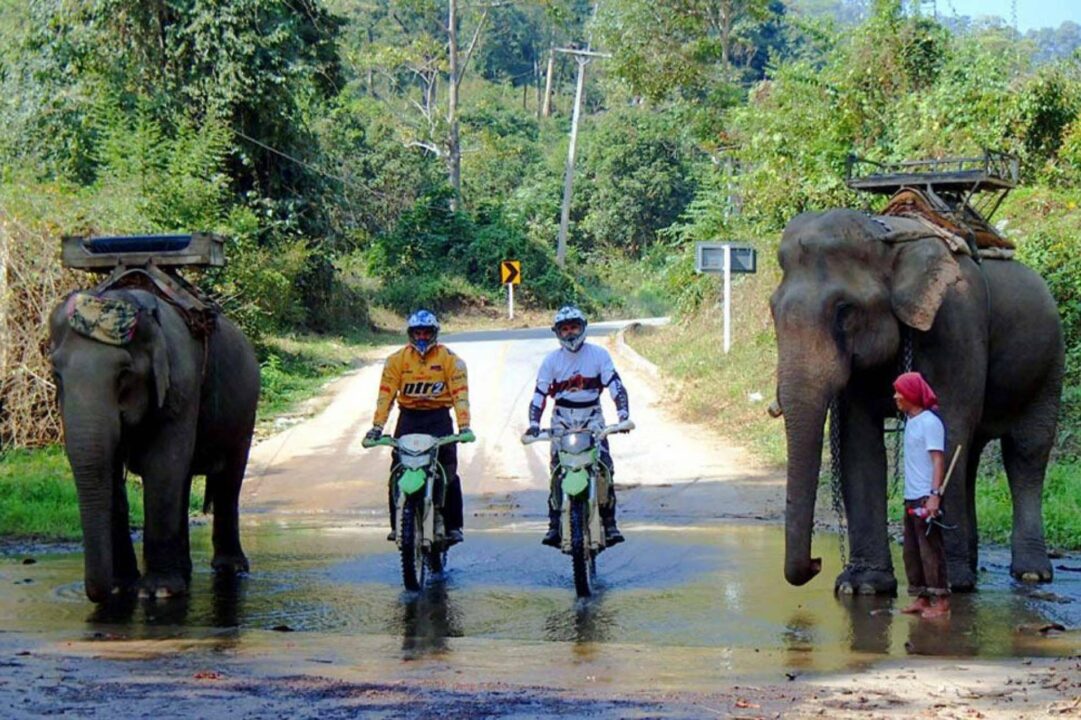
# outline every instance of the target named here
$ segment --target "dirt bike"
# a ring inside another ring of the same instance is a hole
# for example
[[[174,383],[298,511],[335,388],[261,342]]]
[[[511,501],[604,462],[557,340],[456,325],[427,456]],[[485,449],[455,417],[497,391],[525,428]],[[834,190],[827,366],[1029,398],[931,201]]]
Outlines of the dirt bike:
[[[583,428],[551,428],[536,435],[524,434],[520,440],[526,445],[541,441],[556,443],[558,462],[553,472],[553,480],[558,476],[562,493],[561,512],[561,551],[571,556],[576,593],[580,597],[588,597],[593,594],[596,575],[596,556],[606,548],[600,515],[598,498],[606,497],[611,479],[608,468],[601,461],[601,443],[609,434],[631,431],[635,426],[633,422],[627,420],[616,424],[597,429]]]
[[[385,446],[398,450],[399,462],[392,469],[392,484],[395,495],[395,514],[396,542],[400,552],[403,583],[407,590],[418,591],[424,587],[429,572],[435,574],[444,571],[448,546],[446,541],[441,506],[433,497],[435,484],[432,479],[439,477],[444,493],[448,482],[443,468],[437,460],[440,446],[456,442],[471,442],[476,439],[472,432],[442,437],[437,437],[425,434],[407,434],[397,438],[385,434],[375,441],[365,438],[361,445],[366,448]]]

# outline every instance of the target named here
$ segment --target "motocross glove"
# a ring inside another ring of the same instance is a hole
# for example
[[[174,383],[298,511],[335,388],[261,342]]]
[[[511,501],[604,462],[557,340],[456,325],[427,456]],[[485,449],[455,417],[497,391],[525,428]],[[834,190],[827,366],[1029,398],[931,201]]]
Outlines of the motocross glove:
[[[530,437],[538,437],[540,433],[540,427],[537,425],[530,425],[525,434]]]
[[[383,434],[383,430],[382,426],[374,425],[367,433],[364,439],[374,442],[379,441]]]
[[[459,442],[466,443],[475,441],[476,437],[472,430],[468,426],[459,429]]]

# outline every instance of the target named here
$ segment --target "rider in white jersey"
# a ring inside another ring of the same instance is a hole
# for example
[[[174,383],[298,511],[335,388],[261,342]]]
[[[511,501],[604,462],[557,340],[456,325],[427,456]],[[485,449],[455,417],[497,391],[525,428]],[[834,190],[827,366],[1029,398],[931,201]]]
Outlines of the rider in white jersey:
[[[606,387],[615,403],[620,422],[629,419],[629,398],[608,351],[600,346],[585,342],[586,317],[577,307],[565,306],[558,311],[552,328],[562,347],[546,356],[539,371],[534,395],[529,408],[529,435],[540,433],[540,421],[549,396],[555,400],[550,424],[555,428],[587,427],[600,428],[605,425],[600,403],[600,395]],[[553,474],[549,506],[549,527],[542,543],[556,547],[560,546],[560,514],[561,490],[558,477]],[[613,481],[607,498],[600,498],[600,510],[607,546],[624,541],[617,527],[615,517],[616,501]],[[606,438],[601,445],[601,460],[613,474],[615,472]],[[552,470],[558,462],[557,447],[552,445]]]

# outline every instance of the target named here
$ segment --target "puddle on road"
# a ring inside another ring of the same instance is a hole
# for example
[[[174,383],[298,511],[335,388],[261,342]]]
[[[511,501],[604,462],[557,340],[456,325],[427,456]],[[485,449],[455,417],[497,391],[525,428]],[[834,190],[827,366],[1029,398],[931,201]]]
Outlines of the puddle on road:
[[[816,536],[815,550],[825,558],[826,570],[806,587],[790,588],[780,575],[784,531],[777,525],[745,524],[676,528],[627,526],[628,542],[599,556],[600,593],[588,602],[574,599],[569,558],[539,545],[539,530],[470,529],[467,543],[451,551],[450,571],[421,594],[401,591],[398,558],[381,527],[323,523],[283,525],[249,520],[242,532],[254,572],[248,577],[226,583],[209,573],[209,527],[197,527],[192,532],[195,572],[191,596],[167,602],[130,601],[108,608],[95,608],[83,596],[81,554],[39,556],[35,565],[21,565],[19,556],[0,560],[0,625],[7,631],[63,631],[77,637],[140,638],[200,638],[240,630],[285,629],[336,636],[393,639],[402,659],[446,656],[456,643],[500,642],[503,654],[530,653],[546,643],[571,643],[584,658],[633,647],[636,653],[692,662],[706,653],[710,661],[741,676],[776,675],[779,667],[802,673],[852,668],[911,654],[993,658],[1076,654],[1081,613],[1081,573],[1059,570],[1054,583],[1033,588],[1017,585],[1008,576],[1008,550],[984,551],[980,593],[955,596],[952,618],[943,622],[921,621],[896,613],[907,598],[835,598],[831,590],[839,555],[835,536]],[[1054,621],[1071,630],[1043,636],[1037,629]],[[1075,558],[1054,564],[1079,565]],[[894,563],[902,568],[898,546]]]

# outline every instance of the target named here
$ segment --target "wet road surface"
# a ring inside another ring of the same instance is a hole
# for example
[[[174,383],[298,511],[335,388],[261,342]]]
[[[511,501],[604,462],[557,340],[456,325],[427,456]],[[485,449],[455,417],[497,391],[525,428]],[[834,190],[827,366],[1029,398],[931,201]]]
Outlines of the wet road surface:
[[[0,713],[116,717],[96,701],[115,697],[142,715],[191,713],[205,717],[349,717],[360,711],[374,716],[655,717],[746,716],[812,706],[814,680],[948,659],[991,661],[980,677],[990,678],[1020,658],[1061,657],[1080,652],[1081,558],[1059,558],[1054,584],[1027,588],[1008,579],[1008,550],[984,549],[979,593],[955,597],[952,618],[935,624],[897,614],[903,598],[835,598],[831,582],[841,567],[836,537],[824,532],[814,539],[825,566],[821,575],[803,588],[791,588],[781,578],[783,486],[777,477],[745,462],[745,454],[667,416],[661,389],[625,370],[638,431],[613,439],[625,542],[599,556],[600,592],[590,600],[575,599],[569,558],[538,543],[544,524],[546,456],[517,444],[535,367],[551,342],[481,338],[451,345],[469,361],[478,445],[461,450],[466,489],[467,543],[451,550],[449,570],[420,593],[403,592],[395,546],[386,541],[385,475],[388,457],[359,449],[359,437],[370,423],[378,364],[342,381],[325,412],[256,447],[243,499],[242,538],[254,569],[249,577],[225,582],[209,573],[209,526],[192,529],[194,581],[190,597],[161,602],[132,600],[94,609],[83,595],[80,553],[0,557],[0,696]],[[750,702],[747,688],[773,688]]]

